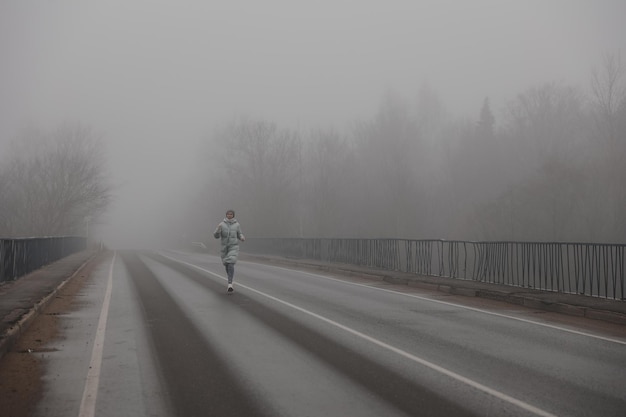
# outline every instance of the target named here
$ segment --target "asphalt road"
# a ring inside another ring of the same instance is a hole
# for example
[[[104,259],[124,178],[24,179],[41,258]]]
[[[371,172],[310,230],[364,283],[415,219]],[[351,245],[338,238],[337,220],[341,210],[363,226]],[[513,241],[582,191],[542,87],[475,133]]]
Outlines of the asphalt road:
[[[225,272],[218,258],[207,254],[118,252],[111,260],[100,265],[80,297],[80,307],[63,317],[63,336],[46,357],[45,391],[36,413],[45,416],[304,416],[623,416],[626,405],[626,333],[619,327],[482,300],[467,300],[356,277],[338,277],[249,262],[237,263],[234,294],[226,294]]]

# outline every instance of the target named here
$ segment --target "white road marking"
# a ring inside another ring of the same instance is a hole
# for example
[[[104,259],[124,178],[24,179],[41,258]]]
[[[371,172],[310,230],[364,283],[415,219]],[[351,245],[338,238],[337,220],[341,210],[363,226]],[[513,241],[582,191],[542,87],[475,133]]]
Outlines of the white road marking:
[[[477,382],[398,348],[346,326],[313,312],[263,292],[242,284],[238,284],[238,286],[303,313],[340,329],[380,347],[395,353],[410,360],[472,387],[478,390],[530,412],[542,417],[556,417],[556,415],[541,409]],[[163,256],[176,262],[184,264],[221,279],[226,280],[226,278],[218,274],[193,264],[164,255]]]
[[[95,409],[100,379],[100,372],[102,360],[106,327],[112,290],[112,284],[113,268],[116,256],[115,251],[110,265],[106,291],[100,315],[94,342],[91,359],[84,390],[79,413],[79,417],[93,417],[95,414]]]
[[[490,311],[439,300],[427,297],[409,294],[393,290],[376,287],[369,285],[356,283],[304,271],[264,264],[258,264],[273,268],[309,275],[319,278],[338,282],[350,285],[368,288],[374,290],[391,293],[417,299],[454,307],[490,315],[509,319],[570,333],[578,335],[597,339],[619,344],[626,345],[626,341],[592,334],[562,327],[555,325],[540,322]],[[257,264],[253,262],[245,262],[250,263]]]

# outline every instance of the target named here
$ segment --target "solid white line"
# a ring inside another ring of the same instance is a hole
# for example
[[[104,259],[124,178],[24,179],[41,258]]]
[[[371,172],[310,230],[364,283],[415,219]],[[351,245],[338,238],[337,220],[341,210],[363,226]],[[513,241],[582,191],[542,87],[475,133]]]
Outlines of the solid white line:
[[[238,286],[303,313],[322,321],[360,338],[431,369],[483,392],[535,414],[539,416],[548,417],[556,417],[555,415],[532,405],[507,395],[440,366],[400,349],[346,326],[318,314],[242,284],[238,284]],[[164,256],[177,262],[187,265],[221,279],[226,279],[220,275],[193,264],[163,255]]]
[[[112,284],[113,268],[116,256],[116,251],[115,251],[110,265],[106,291],[100,315],[92,352],[91,360],[87,376],[79,413],[79,417],[93,417],[95,414],[95,409],[100,377],[100,372],[102,360],[105,335],[105,333],[112,290]]]
[[[245,262],[266,266],[273,268],[299,273],[342,283],[349,285],[357,286],[379,291],[391,293],[444,305],[481,313],[489,315],[518,321],[561,331],[574,334],[619,344],[626,345],[626,341],[621,340],[570,329],[554,325],[494,312],[435,299],[427,297],[409,294],[393,290],[376,287],[369,285],[356,283],[326,276],[299,270],[252,262]]]

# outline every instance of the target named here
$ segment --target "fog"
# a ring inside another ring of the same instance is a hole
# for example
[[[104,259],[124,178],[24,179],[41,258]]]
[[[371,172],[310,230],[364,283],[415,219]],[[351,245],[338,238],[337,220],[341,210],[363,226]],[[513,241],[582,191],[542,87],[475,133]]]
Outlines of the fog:
[[[202,165],[216,163],[209,155],[226,152],[218,146],[207,150],[206,141],[220,127],[242,117],[275,123],[281,128],[305,132],[318,128],[349,132],[357,121],[373,119],[388,91],[412,99],[427,87],[436,93],[451,118],[477,120],[486,96],[498,122],[500,109],[525,90],[548,81],[587,88],[593,68],[601,67],[603,54],[626,50],[626,3],[621,0],[575,0],[371,1],[321,0],[309,2],[267,0],[263,1],[34,1],[6,0],[0,6],[0,151],[26,126],[51,129],[65,122],[85,124],[99,132],[106,142],[111,181],[116,186],[114,201],[96,232],[111,247],[147,247],[160,241],[164,223],[172,221],[172,213],[204,199],[188,197],[201,191]],[[197,238],[220,222],[226,209],[234,208],[245,231],[252,221],[260,222],[248,204],[244,211],[230,205],[239,202],[218,187],[210,188],[213,211],[206,211],[206,228]],[[435,235],[410,237],[418,238],[456,237],[434,231]]]

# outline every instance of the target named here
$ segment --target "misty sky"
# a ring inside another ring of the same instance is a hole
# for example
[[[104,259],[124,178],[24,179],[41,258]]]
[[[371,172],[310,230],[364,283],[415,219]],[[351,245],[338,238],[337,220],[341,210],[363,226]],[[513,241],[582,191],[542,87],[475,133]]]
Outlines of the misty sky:
[[[199,139],[207,136],[215,125],[242,115],[297,128],[341,126],[373,116],[383,93],[390,89],[412,98],[424,84],[436,91],[449,111],[460,117],[477,118],[484,98],[488,96],[496,113],[500,105],[533,85],[556,81],[587,88],[592,67],[600,67],[604,52],[626,51],[626,0],[460,0],[456,1],[338,0],[152,1],[53,1],[3,0],[0,6],[0,147],[26,125],[50,130],[65,122],[86,124],[104,135],[108,144],[113,181],[120,186],[105,238],[116,246],[130,237],[148,239],[154,209],[187,174]]]

